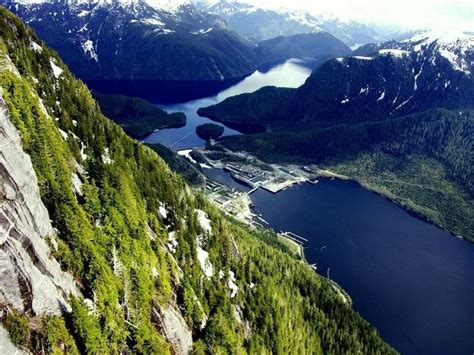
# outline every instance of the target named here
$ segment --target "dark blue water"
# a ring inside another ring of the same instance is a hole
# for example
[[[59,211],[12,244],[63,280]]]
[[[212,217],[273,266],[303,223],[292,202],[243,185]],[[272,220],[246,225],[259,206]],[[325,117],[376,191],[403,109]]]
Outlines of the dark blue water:
[[[257,209],[275,230],[292,231],[308,239],[305,251],[308,261],[317,264],[319,273],[338,282],[352,297],[355,309],[378,329],[384,339],[404,354],[474,354],[474,245],[455,238],[447,233],[408,214],[404,210],[353,182],[323,180],[317,185],[306,184],[288,189],[275,195],[261,189],[250,196]],[[315,64],[291,59],[286,63],[259,70],[245,79],[233,82],[153,83],[138,82],[128,86],[121,83],[96,83],[102,92],[145,97],[170,112],[183,111],[188,117],[187,126],[179,129],[166,129],[149,136],[145,141],[151,143],[157,142],[176,150],[201,146],[205,143],[195,135],[195,127],[210,120],[198,116],[196,112],[199,107],[215,104],[231,96],[256,90],[264,86],[297,87],[305,81]],[[237,183],[223,170],[204,169],[205,174],[224,184],[244,191],[248,189]],[[240,134],[226,127],[225,134]]]
[[[308,261],[317,264],[319,273],[338,282],[352,297],[355,309],[378,329],[383,338],[403,354],[474,354],[474,244],[458,239],[443,231],[410,215],[405,211],[387,200],[364,189],[354,182],[324,179],[317,185],[304,184],[275,194],[260,190],[250,196],[256,208],[276,231],[291,231],[308,239],[305,250]]]
[[[131,79],[110,79],[106,80],[102,79],[86,80],[86,84],[91,90],[110,95],[123,95],[133,97],[140,97],[150,102],[164,104],[170,104],[182,102],[213,96],[222,91],[240,82],[243,78],[237,79],[200,81],[151,80]]]
[[[167,147],[176,151],[184,149],[203,146],[206,143],[196,135],[195,131],[197,126],[205,123],[213,122],[211,120],[198,116],[197,111],[199,108],[216,104],[232,96],[253,92],[265,86],[290,87],[295,88],[301,86],[311,73],[311,69],[315,66],[317,62],[297,59],[292,59],[283,63],[256,71],[251,75],[214,95],[202,98],[198,98],[190,101],[186,101],[187,95],[183,96],[181,102],[169,104],[158,104],[159,107],[169,112],[184,112],[187,117],[187,123],[185,127],[179,128],[164,129],[154,133],[145,139],[144,142],[149,143],[159,143]],[[224,135],[231,135],[240,134],[238,131],[225,127]]]
[[[229,97],[245,93],[251,93],[265,86],[270,86],[294,88],[301,86],[309,76],[312,70],[319,66],[322,62],[312,59],[292,59],[282,62],[269,63],[245,78],[217,81],[173,81],[151,80],[90,80],[86,82],[90,89],[104,94],[134,96],[143,98],[155,104],[168,112],[184,112],[187,117],[186,127],[165,129],[156,132],[143,140],[147,143],[159,143],[175,151],[196,147],[203,147],[205,142],[196,135],[195,130],[197,126],[212,121],[197,115],[197,110],[202,107],[216,104]],[[237,130],[225,127],[224,135],[231,135],[240,134]]]

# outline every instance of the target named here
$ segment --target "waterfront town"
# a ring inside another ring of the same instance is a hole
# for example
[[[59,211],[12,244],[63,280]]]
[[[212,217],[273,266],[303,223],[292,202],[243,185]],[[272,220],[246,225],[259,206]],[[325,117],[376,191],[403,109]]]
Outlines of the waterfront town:
[[[308,166],[273,164],[269,164],[243,153],[224,151],[217,152],[203,148],[195,148],[178,151],[179,155],[183,156],[195,165],[199,165],[203,169],[220,169],[226,172],[237,182],[247,187],[247,189],[237,189],[223,184],[210,178],[205,178],[204,189],[206,196],[222,210],[240,221],[261,228],[268,227],[268,223],[253,207],[250,195],[260,188],[275,194],[297,184],[307,183],[317,184],[320,177],[324,176],[332,178],[337,176],[322,170],[315,166]],[[298,249],[305,243],[305,239],[293,233],[280,231],[279,236],[284,239],[289,241]]]

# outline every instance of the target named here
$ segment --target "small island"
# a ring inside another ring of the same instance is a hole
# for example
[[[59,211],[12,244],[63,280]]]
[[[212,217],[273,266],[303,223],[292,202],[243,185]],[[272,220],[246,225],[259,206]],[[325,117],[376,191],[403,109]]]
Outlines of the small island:
[[[197,126],[196,130],[196,134],[202,139],[207,141],[211,139],[216,139],[222,136],[224,132],[224,128],[223,126],[212,123],[208,123]]]

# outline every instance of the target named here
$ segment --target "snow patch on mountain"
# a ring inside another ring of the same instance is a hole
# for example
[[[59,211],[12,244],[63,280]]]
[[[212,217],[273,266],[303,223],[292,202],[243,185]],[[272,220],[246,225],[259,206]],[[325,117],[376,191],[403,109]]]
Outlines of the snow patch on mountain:
[[[299,11],[292,11],[287,13],[287,16],[289,20],[294,21],[300,24],[311,28],[316,31],[316,30],[321,31],[323,30],[319,21],[314,17],[309,14],[310,13]]]
[[[103,163],[107,165],[112,164],[114,161],[111,159],[109,149],[107,146],[104,150],[103,154],[101,156]]]
[[[168,211],[165,206],[164,203],[160,202],[159,201],[159,206],[158,213],[161,218],[164,219],[168,218]]]
[[[208,233],[211,233],[212,231],[210,218],[209,220],[207,213],[201,210],[197,209],[196,210],[198,222],[203,230]]]
[[[57,79],[60,77],[63,72],[63,69],[58,66],[57,65],[54,58],[50,58],[50,65],[53,72],[53,76]]]
[[[59,128],[58,129],[63,139],[66,140],[68,139],[68,133],[66,133],[66,132]]]
[[[381,49],[383,50],[379,50],[379,54],[382,55],[389,55],[396,58],[403,58],[404,56],[409,54],[409,52],[405,50],[395,49]]]
[[[169,251],[173,253],[173,254],[176,253],[176,249],[178,245],[177,236],[175,231],[171,231],[173,232],[169,232],[168,237],[168,242],[167,244]]]
[[[324,31],[333,35],[354,49],[368,43],[375,43],[398,38],[407,31],[397,27],[362,23],[350,20],[341,19],[329,13],[310,11],[296,8],[290,4],[283,6],[278,6],[271,2],[263,3],[256,3],[250,0],[221,0],[217,1],[211,0],[202,0],[197,4],[204,10],[218,15],[224,18],[230,27],[242,35],[254,40],[260,41],[281,36],[288,36],[301,33],[307,33]]]
[[[191,5],[194,3],[190,0],[123,0],[73,0],[68,2],[71,6],[90,5],[99,5],[103,6],[110,5],[118,5],[123,7],[134,6],[138,5],[143,2],[157,9],[171,13],[179,11],[182,6]],[[17,0],[16,2],[23,5],[30,5],[54,2],[50,0]],[[81,16],[86,16],[87,14],[86,12]]]
[[[82,44],[82,48],[85,54],[90,58],[98,62],[98,56],[95,50],[93,41],[89,39]]]
[[[201,268],[205,276],[209,279],[213,276],[214,272],[214,269],[212,264],[209,259],[209,253],[199,246],[196,247],[198,261],[199,261]]]
[[[377,102],[382,101],[385,97],[386,91],[384,90],[379,97],[378,96]]]
[[[155,17],[153,18],[148,18],[141,21],[140,22],[144,24],[155,26],[163,27],[166,26],[164,22],[162,22],[160,18]]]
[[[236,282],[236,280],[235,273],[232,271],[229,272],[230,276],[230,277],[228,281],[228,286],[231,292],[231,293],[230,297],[233,298],[236,296],[239,288],[235,282]]]
[[[467,75],[471,75],[474,64],[474,35],[470,35],[465,33],[438,33],[433,31],[427,32],[419,33],[412,37],[401,42],[401,44],[409,47],[412,51],[417,52],[425,51],[431,48],[436,53],[445,59],[450,63],[454,70],[461,72]]]
[[[30,48],[34,51],[38,53],[42,53],[43,50],[41,46],[35,42],[33,41],[31,42],[31,46]]]
[[[373,60],[373,58],[372,57],[360,56],[354,56],[351,58],[354,58],[360,60]]]
[[[78,15],[78,17],[85,17],[90,14],[90,11],[86,10],[82,10]]]
[[[192,1],[190,0],[146,0],[146,3],[155,8],[158,9],[173,13],[179,11],[179,10],[182,6],[191,5],[192,5]]]
[[[206,29],[200,29],[199,31],[195,31],[191,32],[192,34],[197,35],[203,35],[208,33],[212,31],[213,29],[214,28],[210,28]]]

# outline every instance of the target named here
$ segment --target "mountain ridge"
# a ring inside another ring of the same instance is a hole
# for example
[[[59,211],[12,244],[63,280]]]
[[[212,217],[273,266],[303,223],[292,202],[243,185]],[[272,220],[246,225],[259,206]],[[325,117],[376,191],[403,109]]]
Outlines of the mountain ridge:
[[[321,55],[325,59],[331,56],[346,55],[349,49],[333,36],[321,33],[299,38],[295,37],[284,39],[292,45],[279,46],[277,51],[269,43],[256,44],[252,43],[233,32],[219,16],[201,11],[191,4],[183,4],[170,10],[166,7],[157,7],[146,1],[116,1],[70,2],[66,0],[23,4],[6,0],[2,0],[2,4],[22,18],[34,28],[40,37],[61,54],[73,71],[84,80],[112,80],[116,79],[133,80],[217,80],[241,78],[255,71],[260,65],[277,60],[288,59],[294,54]]]
[[[150,149],[125,135],[122,129],[103,116],[85,85],[75,78],[56,53],[45,46],[30,29],[5,9],[0,8],[0,79],[1,95],[8,109],[9,119],[22,139],[15,147],[29,155],[38,181],[39,192],[54,229],[49,250],[63,271],[73,275],[80,294],[67,298],[72,311],[54,315],[34,311],[23,312],[10,303],[2,303],[1,340],[5,340],[5,327],[14,346],[32,351],[84,353],[115,352],[152,353],[285,352],[290,349],[300,352],[310,349],[316,353],[355,351],[393,353],[392,349],[379,338],[375,330],[355,312],[335,290],[330,282],[320,277],[270,231],[251,229],[223,215],[202,196],[194,192]],[[5,182],[2,178],[0,208],[4,212]],[[2,276],[0,283],[2,290],[11,287]],[[22,251],[38,246],[19,244]],[[12,255],[0,254],[3,263]],[[16,300],[23,302],[26,293]]]
[[[201,109],[199,113],[223,122],[243,120],[249,123],[267,124],[270,129],[287,129],[291,126],[297,129],[298,125],[315,126],[388,119],[438,107],[451,108],[467,108],[474,107],[474,88],[472,74],[474,66],[474,37],[465,36],[450,42],[443,42],[425,35],[418,35],[412,41],[396,42],[391,41],[378,45],[369,45],[360,49],[349,56],[328,60],[317,69],[300,88],[292,90],[265,88],[253,94],[247,94],[228,99],[217,105]],[[284,92],[293,97],[290,105],[284,98],[280,101],[271,101],[265,104],[266,96]],[[269,110],[256,115],[252,110],[264,108]],[[291,112],[293,122],[288,122],[286,113]],[[240,107],[240,115],[235,115],[234,107]]]
[[[230,98],[217,105],[199,109],[199,114],[220,122],[248,127],[255,125],[267,132],[233,137],[223,137],[217,142],[232,150],[246,151],[273,162],[280,160],[322,164],[340,174],[346,175],[381,193],[434,223],[469,240],[473,240],[471,219],[474,214],[472,172],[469,167],[473,160],[472,110],[474,106],[474,37],[466,35],[445,39],[420,33],[411,40],[363,46],[350,56],[328,60],[312,73],[304,85],[297,89],[264,88],[254,93]],[[433,180],[424,179],[424,169],[432,171]],[[409,139],[404,127],[413,127]],[[433,144],[432,150],[427,149],[425,144]],[[394,132],[399,133],[397,137],[390,136]],[[437,154],[445,148],[443,155]],[[404,193],[411,190],[411,196]]]
[[[326,31],[330,33],[347,45],[354,48],[367,43],[384,41],[390,39],[397,39],[405,37],[408,31],[387,26],[370,25],[353,21],[346,21],[327,14],[314,14],[301,9],[293,9],[289,7],[277,9],[273,6],[262,6],[254,5],[244,1],[234,1],[222,0],[209,2],[203,1],[197,4],[200,8],[223,17],[231,27],[240,34],[257,42],[284,35],[285,36],[301,33],[306,33]]]
[[[223,22],[216,17],[201,12],[191,5],[178,6],[173,12],[150,6],[146,1],[131,2],[81,2],[72,4],[66,1],[36,3],[25,5],[5,1],[1,3],[20,16],[36,30],[40,37],[61,53],[77,75],[84,79],[112,79],[117,78],[140,79],[169,79],[198,80],[240,77],[253,71],[255,67],[255,58],[251,47],[226,28]],[[189,67],[189,63],[193,64],[193,68]]]

